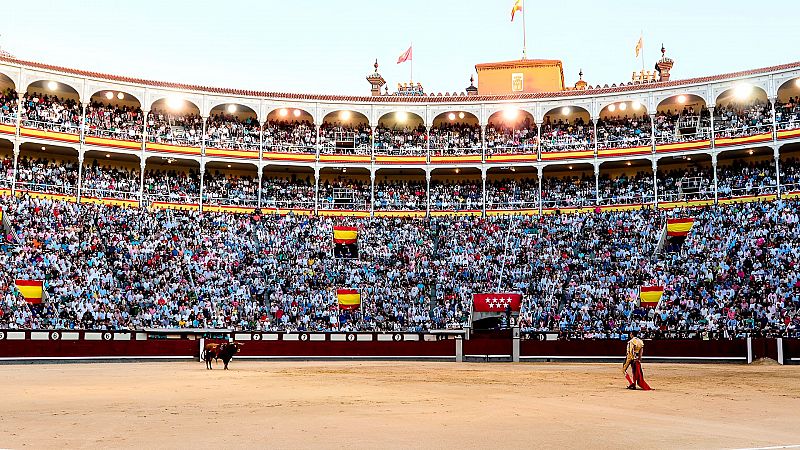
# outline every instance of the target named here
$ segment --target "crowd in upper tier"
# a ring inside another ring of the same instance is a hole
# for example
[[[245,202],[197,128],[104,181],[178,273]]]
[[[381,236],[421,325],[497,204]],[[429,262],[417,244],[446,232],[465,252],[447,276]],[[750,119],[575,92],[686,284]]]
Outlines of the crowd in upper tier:
[[[212,213],[134,209],[21,197],[0,199],[16,237],[0,245],[0,328],[117,329],[227,327],[248,330],[425,330],[466,326],[473,292],[520,291],[524,298],[519,323],[525,331],[564,331],[586,338],[615,338],[631,329],[640,329],[649,337],[680,331],[700,331],[728,337],[748,332],[800,336],[800,201],[784,200],[680,210],[637,209],[631,211],[508,217],[346,218]],[[695,217],[696,223],[685,243],[674,253],[655,252],[667,217]],[[332,226],[341,224],[357,226],[360,257],[356,261],[333,258]],[[47,296],[41,305],[27,304],[13,287],[15,278],[45,279]],[[640,308],[636,300],[639,285],[665,285],[663,299],[657,307]],[[352,312],[336,308],[336,288],[359,288],[363,307]]]

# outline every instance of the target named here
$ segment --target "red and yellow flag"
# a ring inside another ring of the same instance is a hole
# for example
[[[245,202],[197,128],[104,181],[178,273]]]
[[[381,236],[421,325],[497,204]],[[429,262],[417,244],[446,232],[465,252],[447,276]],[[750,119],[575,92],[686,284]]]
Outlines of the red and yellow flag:
[[[43,280],[20,280],[18,279],[14,281],[17,288],[28,303],[34,304],[38,304],[42,303],[44,290],[43,289]]]
[[[640,306],[657,306],[663,294],[664,290],[664,286],[640,286],[639,292]]]
[[[694,218],[684,218],[680,219],[667,219],[667,236],[674,237],[686,237],[692,229],[694,222]]]
[[[353,309],[359,309],[361,302],[360,293],[354,289],[337,289],[337,296],[339,308],[348,310]]]
[[[334,239],[334,243],[338,244],[347,245],[356,243],[357,237],[358,232],[356,227],[334,226],[333,231]]]
[[[522,0],[515,0],[515,2],[513,6],[512,5],[511,16],[511,21],[513,22],[516,12],[521,11],[522,11],[523,6],[522,5]]]
[[[640,36],[639,40],[638,40],[636,45],[635,50],[636,57],[639,57],[641,50],[642,52],[643,46],[643,36]]]

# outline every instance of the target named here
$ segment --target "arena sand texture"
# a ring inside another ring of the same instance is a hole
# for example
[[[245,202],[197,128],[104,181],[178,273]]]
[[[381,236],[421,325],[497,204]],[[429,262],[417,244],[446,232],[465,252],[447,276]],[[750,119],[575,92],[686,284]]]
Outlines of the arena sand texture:
[[[800,444],[800,366],[645,364],[645,374],[656,391],[627,391],[619,364],[477,364],[393,362],[261,362],[233,360],[230,371],[208,371],[198,362],[0,365],[1,383],[0,447],[210,448],[499,448],[565,447],[576,448],[730,448]]]

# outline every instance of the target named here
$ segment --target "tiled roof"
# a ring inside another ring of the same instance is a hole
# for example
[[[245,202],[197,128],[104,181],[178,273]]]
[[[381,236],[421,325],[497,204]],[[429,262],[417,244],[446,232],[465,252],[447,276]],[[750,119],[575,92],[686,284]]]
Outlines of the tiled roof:
[[[57,66],[13,58],[6,56],[0,56],[0,62],[18,64],[28,68],[54,71],[69,75],[136,84],[158,88],[187,90],[213,94],[264,97],[289,100],[310,101],[364,102],[375,103],[448,103],[517,100],[529,100],[618,93],[645,89],[675,87],[686,85],[712,82],[785,70],[800,68],[800,62],[786,64],[738,72],[680,80],[642,84],[624,84],[620,86],[556,92],[546,92],[488,96],[421,96],[417,97],[395,96],[355,96],[287,93],[213,87],[158,81],[100,73]]]

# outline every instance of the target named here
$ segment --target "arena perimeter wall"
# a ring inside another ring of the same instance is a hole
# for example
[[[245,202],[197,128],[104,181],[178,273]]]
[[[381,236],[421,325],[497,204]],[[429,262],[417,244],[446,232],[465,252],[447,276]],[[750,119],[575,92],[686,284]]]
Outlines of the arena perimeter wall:
[[[223,342],[230,336],[244,344],[236,359],[287,360],[398,360],[489,361],[621,361],[625,351],[625,343],[617,340],[568,340],[522,339],[509,337],[464,339],[458,334],[394,333],[214,333],[214,338],[206,339],[207,334],[92,331],[56,331],[0,330],[0,362],[167,360],[198,360],[203,344],[211,342]],[[765,339],[753,338],[727,340],[671,339],[646,341],[645,359],[653,361],[747,363],[765,356],[787,364],[800,364],[800,339]]]

